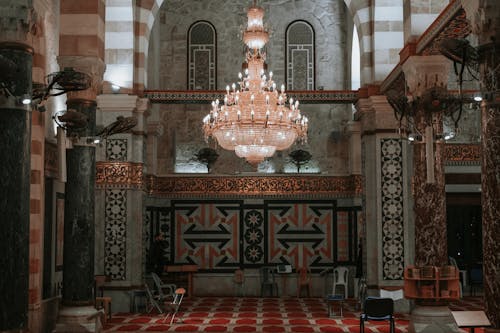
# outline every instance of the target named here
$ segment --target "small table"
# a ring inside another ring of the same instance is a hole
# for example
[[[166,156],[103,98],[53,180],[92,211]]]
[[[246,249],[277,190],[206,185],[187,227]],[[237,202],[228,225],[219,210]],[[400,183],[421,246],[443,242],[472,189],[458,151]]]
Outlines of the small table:
[[[343,307],[344,295],[334,294],[329,294],[331,295],[327,295],[326,299],[328,307],[328,313],[329,317],[336,317],[335,312],[333,308],[335,303],[338,303],[340,308],[339,313],[340,311],[340,317],[342,317],[343,316],[342,311],[343,311]]]
[[[473,333],[476,327],[487,327],[491,326],[491,324],[486,316],[485,311],[451,311],[452,315],[459,328],[470,328],[470,332]]]
[[[194,295],[193,274],[194,273],[198,271],[198,266],[196,265],[168,265],[164,267],[164,271],[168,273],[181,274],[187,274],[187,283],[188,281],[187,289],[187,293],[190,297]]]

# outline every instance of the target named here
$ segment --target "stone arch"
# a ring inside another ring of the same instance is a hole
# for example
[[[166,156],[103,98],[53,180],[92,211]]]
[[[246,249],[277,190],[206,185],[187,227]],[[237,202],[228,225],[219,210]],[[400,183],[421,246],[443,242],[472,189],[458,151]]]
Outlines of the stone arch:
[[[403,16],[403,0],[382,1],[378,0],[344,0],[348,10],[350,13],[357,30],[359,39],[361,60],[361,86],[373,83],[380,83],[392,70],[399,62],[399,51],[404,47],[403,32],[404,23]]]
[[[404,47],[403,34],[404,21],[402,16],[403,10],[403,0],[382,1],[374,0],[343,0],[352,17],[357,30],[360,44],[361,62],[361,85],[380,82],[385,78],[399,61],[398,52]],[[134,37],[133,90],[139,92],[145,88],[147,80],[147,65],[149,38],[153,24],[157,18],[159,11],[165,0],[157,0],[149,1],[143,0],[137,2],[133,8],[134,16]],[[387,17],[379,13],[385,7],[390,7],[391,14],[389,28],[383,22],[387,21]],[[390,44],[384,43],[387,39],[387,35],[392,35],[394,42]],[[400,10],[401,15],[393,14]],[[127,2],[132,0],[122,0]]]

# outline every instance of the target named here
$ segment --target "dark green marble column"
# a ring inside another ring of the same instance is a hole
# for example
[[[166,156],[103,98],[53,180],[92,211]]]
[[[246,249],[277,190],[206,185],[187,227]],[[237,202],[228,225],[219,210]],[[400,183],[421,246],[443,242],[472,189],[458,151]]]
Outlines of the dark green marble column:
[[[66,152],[67,172],[67,177],[65,201],[64,250],[63,287],[63,304],[68,305],[87,305],[92,303],[94,280],[94,249],[95,229],[94,225],[95,177],[95,147],[75,145]],[[93,136],[95,132],[95,121],[96,105],[95,101],[76,99],[72,99],[67,102],[68,109],[72,109],[85,114],[88,118],[88,127],[79,133],[81,137]]]
[[[0,283],[0,331],[11,331],[26,328],[27,324],[29,280],[29,230],[30,208],[30,153],[31,131],[31,114],[21,102],[22,95],[31,93],[32,50],[24,44],[0,43],[0,60],[2,68],[0,75],[0,82],[4,85],[0,89],[0,149],[1,153],[0,180],[0,267],[1,272]]]

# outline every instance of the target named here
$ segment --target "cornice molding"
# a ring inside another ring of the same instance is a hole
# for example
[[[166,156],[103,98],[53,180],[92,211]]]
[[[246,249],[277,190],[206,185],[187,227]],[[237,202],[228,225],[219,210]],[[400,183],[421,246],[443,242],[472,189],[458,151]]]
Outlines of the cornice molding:
[[[143,96],[143,97],[148,98],[152,103],[161,104],[208,104],[217,99],[223,100],[226,91],[171,91],[167,90],[163,91],[155,90],[145,90]],[[346,90],[321,90],[317,91],[287,91],[287,96],[298,100],[303,104],[344,104],[355,103],[358,98],[358,91]]]

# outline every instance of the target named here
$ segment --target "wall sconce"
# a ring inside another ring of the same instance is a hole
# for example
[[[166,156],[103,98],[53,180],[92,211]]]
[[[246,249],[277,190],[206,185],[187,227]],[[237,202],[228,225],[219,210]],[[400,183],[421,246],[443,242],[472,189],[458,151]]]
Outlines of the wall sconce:
[[[82,113],[75,110],[70,109],[65,111],[59,111],[52,117],[57,126],[65,130],[69,130],[75,133],[84,129],[87,127],[89,119],[86,115]]]
[[[98,132],[97,136],[101,141],[112,135],[116,134],[129,132],[132,128],[136,126],[138,122],[137,118],[133,116],[129,117],[118,116],[114,122],[108,125]]]
[[[24,105],[28,105],[31,104],[31,97],[29,95],[25,94],[26,95],[23,95],[21,99],[21,103]]]
[[[119,93],[121,88],[120,86],[115,84],[111,84],[111,89],[113,93],[113,94],[117,94]]]

